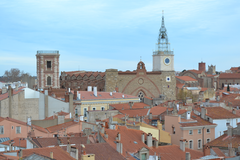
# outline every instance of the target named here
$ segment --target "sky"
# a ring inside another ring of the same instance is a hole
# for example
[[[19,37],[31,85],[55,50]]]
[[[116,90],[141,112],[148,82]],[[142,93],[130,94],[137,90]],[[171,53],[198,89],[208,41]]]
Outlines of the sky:
[[[148,71],[152,71],[152,56],[158,36],[161,24],[162,10],[164,10],[165,23],[171,48],[174,52],[174,67],[176,71],[181,71],[185,69],[198,69],[198,63],[202,61],[206,63],[206,69],[208,65],[216,65],[216,71],[224,71],[234,67],[240,66],[240,34],[239,30],[240,22],[240,0],[234,0],[164,0],[75,0],[0,0],[0,76],[4,75],[4,71],[13,68],[17,68],[32,75],[36,75],[36,54],[37,50],[59,50],[60,56],[60,71],[74,71],[78,70],[95,71],[103,71],[112,68],[124,71],[127,70],[135,70],[140,59],[144,62]]]

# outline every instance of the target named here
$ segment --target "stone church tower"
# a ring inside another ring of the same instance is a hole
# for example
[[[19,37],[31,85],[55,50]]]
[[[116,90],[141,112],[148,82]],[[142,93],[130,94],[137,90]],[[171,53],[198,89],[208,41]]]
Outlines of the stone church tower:
[[[60,88],[59,73],[59,55],[60,57],[59,51],[37,51],[36,57],[37,61],[37,87],[42,89],[51,87],[54,88]]]
[[[170,48],[170,44],[168,39],[167,30],[164,23],[164,16],[162,16],[162,22],[161,27],[159,31],[158,41],[156,44],[156,49],[153,53],[153,71],[160,71],[162,76],[161,80],[160,80],[162,83],[162,94],[168,97],[172,97],[171,98],[175,97],[175,91],[176,83],[174,65],[174,56],[173,52]]]

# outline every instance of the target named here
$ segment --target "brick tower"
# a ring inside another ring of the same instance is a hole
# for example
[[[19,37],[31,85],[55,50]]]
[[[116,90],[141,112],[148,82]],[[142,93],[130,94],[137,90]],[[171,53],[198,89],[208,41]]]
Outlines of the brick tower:
[[[50,51],[40,50],[41,51],[37,51],[36,57],[37,61],[37,87],[42,89],[50,87],[55,88],[60,88],[59,73],[59,55],[60,57],[59,51],[55,50],[54,51]]]

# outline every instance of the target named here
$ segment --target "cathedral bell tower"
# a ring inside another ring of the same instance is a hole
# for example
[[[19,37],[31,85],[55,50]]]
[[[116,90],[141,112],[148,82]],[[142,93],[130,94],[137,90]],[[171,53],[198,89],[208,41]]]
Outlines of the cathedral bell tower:
[[[159,79],[161,83],[161,94],[165,96],[167,99],[168,100],[172,100],[176,99],[176,95],[175,91],[176,87],[176,83],[174,67],[174,56],[173,52],[170,48],[170,44],[168,39],[167,30],[164,23],[164,15],[162,15],[162,20],[161,27],[159,31],[158,41],[156,44],[156,49],[153,53],[153,71],[160,71],[161,73],[161,78]]]
[[[162,22],[161,27],[159,31],[159,34],[158,41],[156,44],[156,49],[153,53],[153,71],[174,71],[174,56],[173,52],[170,48],[170,44],[168,40],[167,31],[167,30],[164,23],[164,14],[162,17]]]

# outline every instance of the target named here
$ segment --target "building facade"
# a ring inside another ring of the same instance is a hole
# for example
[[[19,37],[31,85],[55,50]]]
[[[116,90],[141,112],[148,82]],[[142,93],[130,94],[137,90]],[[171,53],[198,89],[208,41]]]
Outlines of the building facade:
[[[152,71],[147,71],[144,62],[140,61],[137,65],[137,69],[133,71],[120,71],[117,69],[108,69],[104,72],[90,72],[80,71],[66,72],[62,72],[60,80],[61,88],[65,88],[78,89],[82,91],[86,91],[88,86],[97,86],[98,91],[112,92],[114,91],[132,95],[137,96],[142,100],[144,96],[155,98],[167,97],[165,100],[169,99],[173,100],[176,99],[176,91],[175,93],[176,83],[174,67],[174,56],[173,51],[170,50],[170,45],[168,41],[167,32],[164,22],[164,17],[162,17],[162,23],[159,34],[156,51],[153,52],[153,67]]]
[[[54,88],[60,88],[59,73],[59,55],[60,57],[59,51],[46,51],[42,50],[44,51],[37,51],[36,57],[37,61],[37,88],[41,88],[42,89],[51,87]]]

